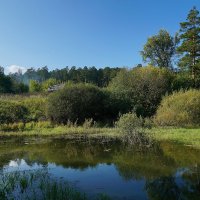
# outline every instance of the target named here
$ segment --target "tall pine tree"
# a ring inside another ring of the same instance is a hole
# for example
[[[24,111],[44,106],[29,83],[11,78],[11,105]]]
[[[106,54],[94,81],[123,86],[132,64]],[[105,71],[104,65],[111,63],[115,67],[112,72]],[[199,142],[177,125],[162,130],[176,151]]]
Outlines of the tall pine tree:
[[[197,7],[193,7],[190,11],[187,17],[187,21],[185,22],[180,23],[180,46],[177,48],[177,52],[181,54],[182,55],[180,60],[178,64],[181,69],[189,71],[194,81],[194,84],[197,85],[197,82],[200,77],[200,20],[199,11],[195,8]]]

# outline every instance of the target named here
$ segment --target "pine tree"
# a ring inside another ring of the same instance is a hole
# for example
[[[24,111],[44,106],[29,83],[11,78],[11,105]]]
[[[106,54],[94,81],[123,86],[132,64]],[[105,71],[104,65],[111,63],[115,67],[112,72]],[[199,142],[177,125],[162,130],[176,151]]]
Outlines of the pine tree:
[[[197,7],[193,7],[190,11],[187,17],[187,21],[185,22],[180,23],[180,42],[181,42],[179,47],[177,48],[177,52],[181,54],[181,59],[180,59],[178,64],[181,69],[186,70],[190,72],[196,86],[198,77],[200,77],[200,20],[199,11],[195,8]]]

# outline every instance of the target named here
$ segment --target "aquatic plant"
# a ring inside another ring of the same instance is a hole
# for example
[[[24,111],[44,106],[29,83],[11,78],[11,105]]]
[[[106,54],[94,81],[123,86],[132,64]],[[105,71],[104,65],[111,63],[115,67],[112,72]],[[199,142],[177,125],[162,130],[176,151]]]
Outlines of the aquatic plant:
[[[49,174],[47,169],[45,168],[40,170],[25,171],[5,172],[0,172],[0,199],[3,200],[13,199],[16,200],[54,200],[87,200],[88,198],[86,194],[78,191],[74,188],[67,182],[63,180],[55,178]],[[101,194],[96,197],[97,200],[107,200],[109,199],[105,194]]]

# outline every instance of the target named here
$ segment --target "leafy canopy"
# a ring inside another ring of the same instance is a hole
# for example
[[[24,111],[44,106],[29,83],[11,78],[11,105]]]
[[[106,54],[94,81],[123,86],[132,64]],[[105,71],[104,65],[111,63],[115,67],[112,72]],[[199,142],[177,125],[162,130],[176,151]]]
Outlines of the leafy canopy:
[[[141,55],[142,55],[144,61],[147,62],[152,65],[155,66],[159,67],[172,68],[172,57],[174,56],[175,52],[175,47],[176,45],[175,38],[174,38],[165,30],[161,29],[158,34],[148,38],[147,42],[144,46],[143,51],[141,51]]]

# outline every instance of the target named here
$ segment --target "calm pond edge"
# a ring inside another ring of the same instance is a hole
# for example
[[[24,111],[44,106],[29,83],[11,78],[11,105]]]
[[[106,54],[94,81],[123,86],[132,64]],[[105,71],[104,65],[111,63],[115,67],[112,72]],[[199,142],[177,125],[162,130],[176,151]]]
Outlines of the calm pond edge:
[[[35,128],[30,130],[20,131],[0,131],[0,139],[5,139],[15,137],[24,137],[49,138],[63,138],[75,140],[83,138],[89,138],[98,139],[100,140],[105,138],[109,140],[120,139],[121,135],[117,128],[97,128],[91,127],[93,128],[75,127],[67,127],[57,126],[59,127],[51,128]],[[184,145],[191,146],[195,148],[200,149],[200,128],[173,128],[167,127],[165,128],[153,128],[149,130],[147,130],[147,133],[153,138],[158,141],[169,141],[179,143]]]

